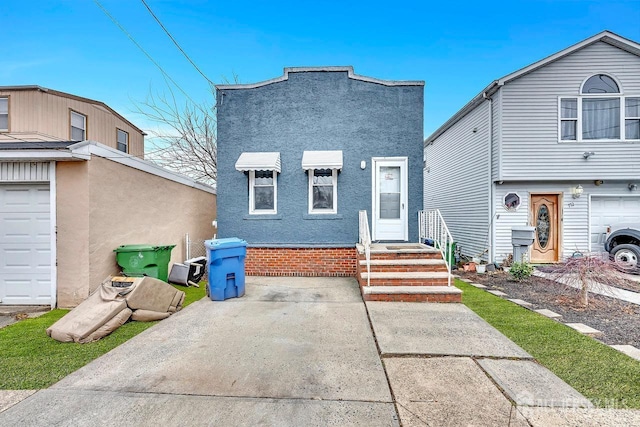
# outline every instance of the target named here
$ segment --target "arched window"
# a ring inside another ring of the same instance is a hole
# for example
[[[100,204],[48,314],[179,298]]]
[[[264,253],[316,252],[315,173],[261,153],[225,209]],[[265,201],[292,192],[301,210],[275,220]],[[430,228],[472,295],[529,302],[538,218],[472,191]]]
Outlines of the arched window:
[[[625,140],[640,140],[640,96],[622,96],[622,90],[618,83],[612,76],[600,73],[590,76],[583,82],[579,96],[575,97],[560,98],[559,114],[560,118],[560,140],[564,141]]]
[[[585,81],[583,85],[581,93],[584,94],[601,94],[620,93],[618,85],[613,78],[605,74],[597,74],[592,76]]]

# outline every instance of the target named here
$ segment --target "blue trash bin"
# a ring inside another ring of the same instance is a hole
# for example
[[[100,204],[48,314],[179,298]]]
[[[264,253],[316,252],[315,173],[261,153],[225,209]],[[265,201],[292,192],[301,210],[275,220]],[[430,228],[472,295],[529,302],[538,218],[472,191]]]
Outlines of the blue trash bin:
[[[208,287],[210,299],[214,301],[221,301],[231,298],[244,296],[245,290],[245,269],[244,262],[246,255],[246,249],[247,245],[246,241],[236,238],[205,240],[205,246],[208,252],[209,273],[208,274]]]

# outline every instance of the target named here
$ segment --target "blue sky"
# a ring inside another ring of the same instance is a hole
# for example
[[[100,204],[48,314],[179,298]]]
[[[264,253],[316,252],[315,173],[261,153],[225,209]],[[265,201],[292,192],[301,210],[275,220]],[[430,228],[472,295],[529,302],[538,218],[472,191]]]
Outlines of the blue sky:
[[[425,137],[431,133],[491,81],[606,29],[640,43],[640,0],[502,1],[397,2],[328,0],[307,2],[239,1],[234,2],[147,0],[148,4],[185,50],[210,79],[217,83],[236,75],[243,84],[279,77],[285,66],[353,65],[356,73],[383,79],[425,81]],[[150,89],[162,91],[164,87],[162,74],[92,0],[28,1],[4,0],[1,14],[0,85],[35,84],[103,101],[144,129],[151,125],[133,113],[135,103],[143,101]],[[184,90],[196,102],[212,101],[207,81],[184,59],[139,0],[98,0]]]

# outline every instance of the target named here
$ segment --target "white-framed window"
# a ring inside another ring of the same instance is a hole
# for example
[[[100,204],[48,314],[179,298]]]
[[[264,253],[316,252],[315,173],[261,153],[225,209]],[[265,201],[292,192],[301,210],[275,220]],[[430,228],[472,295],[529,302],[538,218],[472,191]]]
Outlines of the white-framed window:
[[[337,177],[338,173],[337,169],[308,169],[309,181],[309,207],[308,212],[311,214],[333,214],[337,213]]]
[[[0,131],[9,131],[9,96],[4,96],[0,98]]]
[[[86,140],[87,131],[87,116],[72,110],[70,110],[70,139],[73,141],[82,141]]]
[[[117,148],[118,150],[123,152],[128,153],[129,149],[129,134],[121,129],[117,129]]]
[[[277,214],[277,172],[272,170],[249,170],[249,214]]]
[[[596,74],[586,79],[582,85],[578,96],[559,98],[559,141],[618,141],[625,140],[636,141],[640,140],[640,93],[636,96],[624,96],[617,80],[606,74]]]

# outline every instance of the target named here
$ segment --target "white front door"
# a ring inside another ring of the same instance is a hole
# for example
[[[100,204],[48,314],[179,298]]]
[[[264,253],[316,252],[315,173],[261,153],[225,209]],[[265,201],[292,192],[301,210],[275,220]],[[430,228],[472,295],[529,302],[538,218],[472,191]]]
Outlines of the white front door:
[[[51,304],[51,257],[50,200],[49,184],[0,184],[0,303],[9,305],[16,304]]]
[[[372,162],[373,176],[373,207],[372,211],[373,225],[373,240],[388,241],[406,241],[408,237],[407,208],[408,183],[407,174],[407,157],[400,158],[373,158]]]

